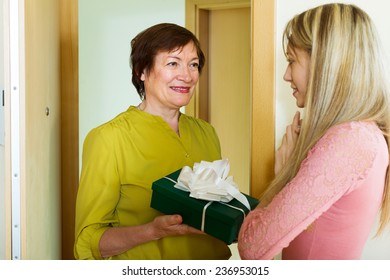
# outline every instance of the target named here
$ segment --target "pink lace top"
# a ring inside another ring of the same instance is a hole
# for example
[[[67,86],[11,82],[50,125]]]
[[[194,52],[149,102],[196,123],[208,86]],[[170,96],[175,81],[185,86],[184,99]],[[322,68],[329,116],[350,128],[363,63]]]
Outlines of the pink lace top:
[[[282,259],[359,259],[380,207],[383,193],[385,176],[388,163],[388,149],[384,138],[380,130],[374,123],[366,122],[350,122],[335,126],[328,131],[309,152],[307,157],[303,162],[297,175],[272,201],[266,208],[257,208],[248,215],[241,228],[238,241],[238,249],[242,259],[271,259],[283,250]]]

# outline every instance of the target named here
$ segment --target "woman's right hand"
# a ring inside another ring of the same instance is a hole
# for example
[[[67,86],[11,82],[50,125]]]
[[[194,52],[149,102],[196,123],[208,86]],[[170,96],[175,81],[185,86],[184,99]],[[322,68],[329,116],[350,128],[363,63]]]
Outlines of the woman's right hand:
[[[169,236],[175,236],[189,234],[205,234],[205,233],[188,225],[182,223],[183,221],[181,215],[165,215],[156,217],[152,222],[143,225],[122,227],[111,227],[104,232],[100,240],[99,249],[102,257],[106,258],[111,256],[120,254],[136,246],[153,240],[157,240]]]
[[[173,236],[189,234],[205,234],[205,233],[197,229],[183,223],[183,218],[179,215],[162,215],[164,216],[159,216],[154,219],[152,223],[154,229],[154,233],[155,239],[159,239],[168,236]]]
[[[282,144],[280,146],[277,150],[275,156],[275,175],[278,174],[287,161],[291,155],[291,154],[295,147],[300,131],[300,123],[301,125],[300,113],[301,112],[297,111],[294,116],[292,124],[288,125],[286,129],[286,133],[284,135],[282,140]]]

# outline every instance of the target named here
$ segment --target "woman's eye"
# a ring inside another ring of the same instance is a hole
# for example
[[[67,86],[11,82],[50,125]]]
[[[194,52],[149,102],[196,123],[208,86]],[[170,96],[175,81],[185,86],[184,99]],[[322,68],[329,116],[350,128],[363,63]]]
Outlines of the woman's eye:
[[[179,64],[176,62],[170,62],[166,65],[171,66],[176,66]]]
[[[199,69],[199,63],[194,63],[190,64],[190,67],[194,69]]]

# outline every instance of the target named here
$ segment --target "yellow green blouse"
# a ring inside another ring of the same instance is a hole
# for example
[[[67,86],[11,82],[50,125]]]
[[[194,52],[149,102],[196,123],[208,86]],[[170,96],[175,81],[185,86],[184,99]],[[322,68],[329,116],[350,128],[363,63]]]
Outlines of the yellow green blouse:
[[[83,148],[82,169],[76,204],[76,231],[74,251],[76,259],[102,259],[99,250],[99,240],[106,229],[110,227],[138,225],[148,223],[162,213],[150,208],[152,182],[181,168],[186,165],[192,167],[194,163],[202,160],[211,161],[221,158],[219,140],[213,127],[204,121],[181,114],[179,121],[180,137],[176,134],[162,118],[141,111],[131,105],[128,110],[122,113],[112,120],[92,130],[86,137]],[[193,235],[168,237],[138,245],[124,253],[110,258],[112,259],[228,259],[231,254],[229,248],[225,243],[207,235]]]

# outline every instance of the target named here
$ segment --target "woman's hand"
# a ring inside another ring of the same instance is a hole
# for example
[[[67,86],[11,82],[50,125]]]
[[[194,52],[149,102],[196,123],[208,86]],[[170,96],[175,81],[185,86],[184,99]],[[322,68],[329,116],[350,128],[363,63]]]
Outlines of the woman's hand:
[[[183,221],[181,215],[164,215],[156,217],[152,223],[154,228],[154,234],[157,239],[162,238],[168,236],[173,236],[189,234],[206,234],[199,230],[188,225],[182,223]]]
[[[300,117],[300,113],[301,112],[297,111],[294,116],[292,124],[288,125],[286,129],[286,132],[283,137],[282,142],[280,146],[277,150],[275,156],[275,175],[279,173],[282,168],[291,155],[291,154],[295,147],[300,131],[300,126],[301,122]]]
[[[182,217],[179,215],[163,215],[155,218],[152,222],[138,226],[116,227],[111,227],[104,232],[100,240],[99,249],[102,257],[106,258],[107,257],[120,254],[138,245],[165,237],[170,236],[175,236],[189,234],[205,234],[204,232],[182,223]]]

